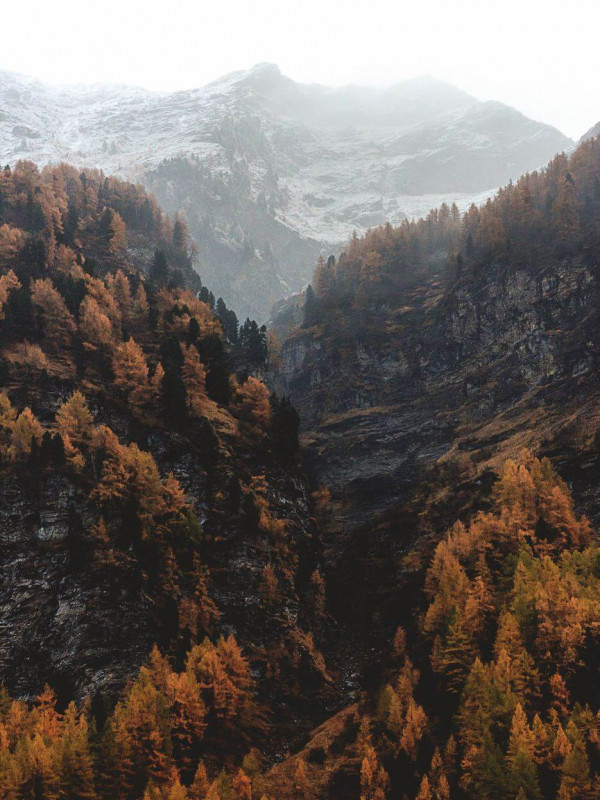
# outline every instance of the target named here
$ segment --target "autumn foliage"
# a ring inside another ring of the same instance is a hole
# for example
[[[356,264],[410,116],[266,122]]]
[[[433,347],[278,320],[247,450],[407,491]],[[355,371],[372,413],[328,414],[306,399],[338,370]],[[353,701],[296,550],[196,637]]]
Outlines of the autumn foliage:
[[[167,659],[155,647],[133,682],[99,730],[87,711],[79,709],[72,703],[61,713],[54,693],[47,685],[32,705],[10,699],[4,691],[0,698],[0,791],[7,800],[26,798],[98,800],[102,798],[136,798],[148,797],[202,800],[206,797],[227,798],[222,785],[236,786],[241,797],[252,798],[252,783],[243,770],[232,765],[230,775],[213,770],[211,778],[201,759],[210,754],[222,735],[237,737],[242,745],[240,759],[244,751],[243,741],[261,726],[253,696],[254,686],[247,662],[234,638],[230,636],[213,643],[207,639],[190,651],[183,671],[173,670]]]
[[[182,215],[170,221],[143,189],[91,170],[79,171],[65,165],[40,170],[26,161],[0,171],[0,471],[4,486],[22,494],[32,511],[23,523],[30,555],[46,568],[51,563],[87,586],[77,594],[92,629],[108,603],[115,610],[91,634],[105,643],[84,682],[90,694],[84,701],[75,675],[57,688],[59,699],[48,686],[28,703],[0,691],[0,797],[9,800],[252,800],[264,766],[256,745],[265,743],[272,724],[263,705],[266,674],[300,674],[303,662],[314,664],[324,673],[324,661],[311,634],[261,595],[262,570],[251,576],[249,590],[257,601],[248,615],[270,623],[269,641],[242,649],[236,638],[248,625],[233,623],[221,601],[238,567],[220,553],[248,524],[260,542],[259,564],[273,567],[286,594],[291,594],[299,559],[287,524],[270,504],[271,487],[263,472],[275,470],[275,442],[268,389],[254,376],[237,384],[230,365],[238,333],[236,316],[203,287],[192,269],[194,250]],[[134,642],[111,638],[121,602],[135,609],[128,630]],[[63,609],[41,603],[40,626],[60,625]],[[324,619],[323,581],[315,577],[313,616]],[[264,364],[265,333],[249,320],[245,330],[253,332]],[[153,640],[160,645],[125,687],[122,683],[138,668]],[[39,655],[39,671],[48,673],[50,659]],[[76,629],[77,648],[88,632]]]
[[[405,220],[397,227],[387,224],[371,230],[362,238],[353,236],[338,261],[320,259],[316,265],[310,298],[307,294],[306,324],[324,320],[332,307],[362,306],[371,302],[386,302],[395,293],[432,275],[442,276],[451,284],[471,274],[494,267],[514,267],[534,271],[554,261],[583,255],[589,265],[598,265],[598,220],[600,216],[600,137],[582,142],[571,155],[558,154],[545,169],[530,173],[500,189],[496,196],[481,206],[473,205],[462,215],[456,205],[443,204],[418,220]]]
[[[394,678],[380,691],[376,712],[380,727],[378,751],[392,755],[419,799],[457,797],[591,798],[598,784],[598,711],[596,694],[587,672],[590,649],[597,648],[600,609],[597,565],[600,552],[587,520],[576,514],[570,492],[546,459],[539,460],[525,450],[517,461],[507,461],[494,489],[494,509],[477,515],[466,525],[458,521],[438,544],[424,580],[425,606],[416,647],[428,641],[429,692],[421,693],[422,676],[409,659],[410,640],[401,629],[393,642]],[[363,764],[363,784],[371,786],[376,769],[369,758]]]

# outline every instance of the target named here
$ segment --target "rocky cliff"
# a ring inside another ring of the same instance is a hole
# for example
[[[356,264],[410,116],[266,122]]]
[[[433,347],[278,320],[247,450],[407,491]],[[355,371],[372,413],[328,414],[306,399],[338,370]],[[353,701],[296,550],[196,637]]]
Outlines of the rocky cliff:
[[[298,323],[299,309],[287,309],[272,326],[283,341],[279,368],[272,378],[279,391],[288,392],[301,413],[305,459],[315,484],[329,488],[336,513],[327,542],[334,564],[332,580],[347,581],[351,569],[356,593],[359,583],[371,597],[373,613],[381,612],[383,586],[401,586],[407,576],[400,565],[410,542],[435,530],[447,510],[461,509],[463,488],[477,507],[479,492],[507,457],[515,457],[524,446],[551,456],[573,483],[576,499],[592,518],[599,517],[597,438],[598,425],[599,293],[597,253],[588,243],[586,255],[559,256],[550,246],[537,253],[533,232],[522,254],[519,229],[503,219],[513,238],[508,251],[495,254],[481,238],[479,252],[467,217],[448,237],[452,255],[440,260],[439,248],[411,271],[403,261],[401,246],[420,236],[419,228],[399,230],[396,242],[388,228],[368,237],[329,271],[323,263],[314,279],[321,292],[304,311],[305,321]],[[513,201],[501,198],[487,208],[490,216],[507,207]],[[578,173],[567,173],[567,186],[583,191]],[[426,240],[435,239],[435,227],[424,226]],[[462,242],[471,256],[455,255]],[[518,195],[527,182],[522,180],[514,192]],[[592,185],[595,171],[585,172]],[[374,582],[380,586],[372,598]]]
[[[413,483],[423,467],[461,452],[485,463],[501,442],[503,453],[535,439],[538,443],[557,434],[580,401],[575,385],[591,397],[596,390],[598,278],[585,264],[569,262],[548,266],[538,273],[490,268],[476,281],[463,282],[446,291],[438,278],[408,291],[392,305],[364,309],[359,320],[335,320],[338,334],[332,342],[329,325],[298,329],[282,346],[280,379],[303,414],[304,443],[318,479],[350,502],[352,518],[362,520],[403,494],[406,483]]]

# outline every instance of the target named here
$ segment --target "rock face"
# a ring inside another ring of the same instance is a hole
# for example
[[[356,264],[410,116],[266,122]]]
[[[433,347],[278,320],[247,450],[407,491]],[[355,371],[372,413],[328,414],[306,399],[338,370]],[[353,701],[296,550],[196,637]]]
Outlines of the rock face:
[[[551,127],[533,121],[499,103],[480,101],[432,77],[415,79],[384,90],[355,87],[339,89],[295,84],[273,65],[262,64],[244,72],[233,73],[201,89],[159,95],[131,87],[52,88],[20,76],[0,72],[0,161],[12,163],[23,157],[42,163],[63,160],[140,180],[153,190],[166,211],[185,209],[194,236],[201,243],[199,269],[206,284],[240,314],[266,319],[273,302],[300,289],[309,279],[320,250],[338,251],[355,229],[360,233],[376,225],[422,214],[443,201],[456,201],[462,209],[508,180],[545,164],[556,152],[571,146],[571,141]]]
[[[55,684],[61,697],[81,696],[100,688],[114,691],[144,658],[152,642],[148,599],[141,596],[140,571],[132,566],[124,567],[120,581],[114,573],[109,582],[105,573],[88,569],[81,541],[81,528],[91,516],[88,499],[67,480],[55,477],[35,488],[36,502],[20,481],[7,486],[3,480],[0,526],[3,556],[0,566],[0,623],[2,634],[0,649],[0,671],[3,679],[19,696],[34,693],[47,681]]]
[[[506,458],[517,456],[524,446],[549,457],[571,485],[578,507],[597,524],[600,519],[600,460],[597,454],[600,340],[598,271],[580,260],[547,262],[541,269],[511,268],[496,264],[449,287],[435,277],[406,287],[404,294],[386,305],[326,313],[319,324],[285,333],[290,311],[281,321],[281,369],[273,379],[277,391],[289,393],[301,416],[304,459],[315,486],[325,486],[331,491],[330,515],[322,520],[329,582],[334,614],[355,640],[362,635],[363,653],[384,648],[392,633],[385,623],[397,609],[413,603],[414,577],[407,556],[413,546],[425,547],[457,519],[466,519],[485,506],[494,477]]]
[[[336,315],[324,325],[298,329],[283,344],[279,390],[288,391],[302,414],[305,446],[316,483],[326,483],[343,506],[346,524],[356,527],[371,522],[401,500],[431,465],[467,458],[479,469],[494,465],[524,446],[552,447],[579,413],[593,416],[593,399],[599,390],[598,276],[581,262],[553,263],[534,273],[518,269],[492,268],[447,290],[436,280],[410,288],[394,305],[371,308],[344,321]]]
[[[16,696],[34,696],[47,681],[56,689],[61,700],[99,696],[116,696],[146,658],[155,642],[165,649],[177,634],[177,613],[165,606],[160,587],[152,575],[152,554],[133,553],[110,564],[97,562],[90,533],[98,511],[88,494],[65,475],[48,474],[33,482],[23,479],[2,479],[0,501],[0,631],[0,678]],[[213,492],[228,492],[232,480],[240,477],[247,467],[265,475],[269,485],[268,498],[272,511],[288,521],[290,552],[296,553],[301,573],[313,571],[320,556],[309,513],[307,491],[302,476],[293,469],[282,469],[259,458],[245,457],[245,467],[230,458],[217,464],[208,477],[203,461],[184,438],[159,432],[150,436],[146,444],[163,470],[175,472],[203,526],[203,542],[199,551],[213,574],[213,596],[222,614],[220,630],[237,632],[249,649],[266,647],[280,626],[272,625],[265,631],[259,591],[266,555],[260,536],[241,511],[213,511],[209,498]],[[289,620],[298,619],[300,595],[290,595],[282,605]]]

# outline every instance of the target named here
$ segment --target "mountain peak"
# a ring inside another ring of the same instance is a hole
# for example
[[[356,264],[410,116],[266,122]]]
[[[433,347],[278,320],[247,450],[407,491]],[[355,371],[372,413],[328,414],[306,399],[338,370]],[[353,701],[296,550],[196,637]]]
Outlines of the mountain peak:
[[[437,88],[443,88],[454,91],[460,91],[452,84],[430,73],[425,73],[399,81],[394,84],[395,86],[412,87],[419,90]]]
[[[192,235],[206,240],[206,224],[212,237],[203,257],[202,273],[209,286],[244,315],[265,320],[273,301],[304,286],[321,247],[336,253],[353,229],[359,233],[388,220],[396,225],[407,216],[418,216],[442,201],[459,203],[461,209],[510,179],[538,167],[572,143],[552,128],[533,124],[517,112],[503,113],[432,75],[422,75],[387,88],[363,86],[330,87],[293,81],[273,63],[260,62],[196,89],[161,94],[121,87],[34,87],[0,79],[0,165],[27,158],[41,165],[65,161],[137,178],[151,187],[167,210],[188,209]],[[249,239],[270,245],[256,250],[243,245]],[[240,158],[248,170],[243,180],[238,180]]]
[[[291,81],[283,76],[280,69],[276,64],[267,62],[260,62],[247,69],[234,71],[218,78],[211,82],[207,87],[215,87],[223,85],[247,85],[255,87],[259,86],[265,88],[269,88],[277,85],[283,81]]]
[[[282,73],[278,65],[270,62],[259,62],[251,67],[247,72],[250,75],[273,77],[281,77]]]
[[[424,74],[395,83],[389,88],[388,93],[403,100],[416,101],[420,103],[441,102],[443,107],[453,108],[477,104],[476,98],[446,81],[430,74]]]

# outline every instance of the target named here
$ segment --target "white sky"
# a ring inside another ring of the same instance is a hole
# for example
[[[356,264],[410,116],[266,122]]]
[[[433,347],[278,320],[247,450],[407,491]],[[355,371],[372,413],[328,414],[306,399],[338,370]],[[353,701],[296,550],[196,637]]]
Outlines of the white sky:
[[[569,135],[577,138],[600,119],[600,101],[598,47],[600,0],[465,0],[370,0],[358,3],[346,0],[161,0],[0,0],[0,68],[25,73],[53,83],[127,82],[153,89],[169,90],[200,86],[228,72],[262,61],[276,62],[285,74],[298,81],[338,85],[349,83],[388,85],[425,72],[442,78],[482,99],[499,99],[538,119],[555,125]]]

